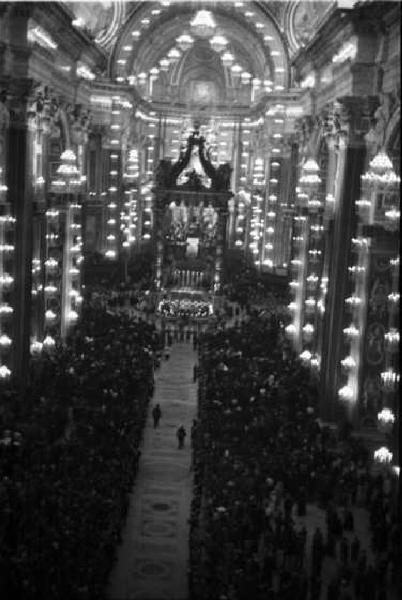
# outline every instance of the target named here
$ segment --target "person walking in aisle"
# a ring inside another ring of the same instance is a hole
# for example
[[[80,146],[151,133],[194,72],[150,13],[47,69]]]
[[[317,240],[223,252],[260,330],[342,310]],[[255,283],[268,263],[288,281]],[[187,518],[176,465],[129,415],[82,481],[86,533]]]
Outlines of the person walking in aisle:
[[[176,436],[178,440],[178,449],[183,449],[184,447],[184,442],[186,435],[186,431],[183,424],[181,424],[177,430],[176,432]]]
[[[159,424],[160,419],[162,415],[162,412],[159,403],[157,403],[153,409],[152,411],[152,415],[154,424],[154,428],[157,428]]]

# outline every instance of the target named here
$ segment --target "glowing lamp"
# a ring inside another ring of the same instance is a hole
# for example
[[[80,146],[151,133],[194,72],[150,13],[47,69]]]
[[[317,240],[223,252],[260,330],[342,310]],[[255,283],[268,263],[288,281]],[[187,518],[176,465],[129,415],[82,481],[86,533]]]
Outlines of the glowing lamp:
[[[299,356],[303,361],[308,362],[311,360],[312,355],[310,351],[308,350],[304,350]]]
[[[33,341],[30,346],[30,349],[32,354],[39,353],[42,351],[43,344],[41,342],[37,341]]]
[[[177,38],[176,37],[176,42],[183,52],[187,51],[193,44],[194,40],[192,36],[188,34],[184,33]]]
[[[194,34],[201,38],[207,38],[211,37],[214,33],[216,28],[216,24],[214,20],[213,16],[211,12],[206,10],[199,10],[196,14],[194,18],[190,23],[190,25]]]
[[[343,329],[343,333],[348,337],[353,338],[357,338],[359,335],[360,334],[358,329],[357,329],[353,323],[351,325],[346,328]]]
[[[228,41],[224,36],[220,35],[214,35],[210,40],[210,44],[213,50],[218,53],[222,52],[226,47],[228,43]]]
[[[349,386],[344,386],[338,390],[338,394],[340,397],[341,398],[345,400],[351,400],[354,398],[354,394],[353,389]]]
[[[242,67],[238,64],[237,63],[232,66],[231,65],[231,70],[233,74],[238,75],[243,71]]]
[[[320,365],[320,359],[318,355],[312,355],[312,357],[310,361],[310,365],[315,368],[318,368]]]
[[[383,464],[387,464],[391,462],[393,457],[393,453],[389,451],[387,447],[381,447],[374,452],[374,460],[379,463]]]
[[[221,58],[222,62],[225,67],[229,67],[233,64],[234,60],[234,55],[229,52],[225,52],[222,56]]]
[[[163,71],[168,71],[170,66],[170,60],[167,58],[163,58],[159,61],[160,69]]]
[[[346,358],[341,361],[341,365],[345,368],[347,369],[351,369],[356,367],[356,363],[352,356],[347,356]]]
[[[12,341],[10,337],[4,334],[0,336],[0,346],[5,347],[3,348],[9,347],[12,343]]]
[[[398,330],[394,328],[391,328],[384,336],[387,343],[391,346],[397,346],[399,343],[400,339],[400,335]]]
[[[11,370],[9,369],[4,365],[0,366],[0,378],[4,379],[5,378],[9,377],[11,374]]]
[[[384,408],[377,414],[378,421],[382,423],[382,424],[389,425],[394,423],[395,421],[395,417],[392,411],[388,408]]]
[[[308,335],[312,335],[314,332],[314,327],[311,323],[307,323],[303,328],[303,332]]]
[[[399,373],[394,372],[391,368],[381,373],[381,379],[383,383],[384,387],[392,389],[395,385],[399,383],[400,377]]]

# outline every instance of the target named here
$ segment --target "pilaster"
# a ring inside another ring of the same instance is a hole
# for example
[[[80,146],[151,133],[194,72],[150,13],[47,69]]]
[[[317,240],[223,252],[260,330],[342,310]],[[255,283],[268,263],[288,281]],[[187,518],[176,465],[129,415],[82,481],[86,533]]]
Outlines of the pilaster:
[[[28,115],[29,97],[34,87],[32,79],[21,79],[10,88],[10,124],[8,132],[8,159],[6,180],[8,187],[8,197],[16,222],[15,228],[14,317],[14,340],[13,373],[22,386],[26,386],[28,379],[28,367],[30,348],[30,323],[32,275],[32,229],[33,207],[33,190],[31,169],[32,133],[28,124]]]
[[[329,282],[324,328],[321,374],[321,415],[327,419],[333,419],[340,416],[337,394],[343,348],[343,328],[348,326],[344,303],[347,294],[349,257],[351,249],[351,241],[356,225],[355,202],[360,194],[360,177],[364,170],[366,155],[366,149],[363,135],[368,131],[370,115],[370,102],[363,103],[361,98],[343,98],[336,104],[333,115],[334,126],[337,131],[338,158],[334,192],[334,217],[328,251],[330,257],[328,267]],[[342,413],[350,420],[355,419],[354,409]]]

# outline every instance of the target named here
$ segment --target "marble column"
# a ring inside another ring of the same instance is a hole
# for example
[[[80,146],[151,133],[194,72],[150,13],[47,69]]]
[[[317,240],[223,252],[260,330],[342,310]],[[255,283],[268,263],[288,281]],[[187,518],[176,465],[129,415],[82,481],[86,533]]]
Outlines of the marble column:
[[[11,86],[11,99],[10,124],[8,134],[8,159],[6,180],[8,188],[8,199],[12,207],[13,213],[16,219],[15,230],[14,294],[14,317],[13,374],[22,387],[27,386],[29,374],[28,368],[30,352],[31,286],[32,288],[32,242],[33,196],[31,167],[32,155],[32,134],[28,125],[28,116],[29,96],[32,90],[32,80],[21,78]]]
[[[350,245],[356,223],[355,210],[355,202],[358,198],[360,193],[360,177],[363,171],[365,162],[365,148],[363,144],[350,144],[344,137],[340,142],[337,177],[338,188],[335,197],[335,212],[332,233],[329,273],[328,296],[325,316],[322,349],[321,378],[321,401],[320,414],[325,419],[332,420],[338,416],[337,411],[338,401],[337,392],[339,387],[340,373],[339,363],[342,358],[343,346],[344,310],[344,301],[346,296],[348,280],[348,268],[350,257]],[[349,417],[353,411],[352,406]]]

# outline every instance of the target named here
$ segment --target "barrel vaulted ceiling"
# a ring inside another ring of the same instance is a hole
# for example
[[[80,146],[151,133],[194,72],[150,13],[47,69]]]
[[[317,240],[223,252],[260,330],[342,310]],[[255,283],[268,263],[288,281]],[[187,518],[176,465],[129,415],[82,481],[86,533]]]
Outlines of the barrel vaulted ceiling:
[[[75,13],[78,25],[87,29],[109,56],[108,76],[117,81],[131,83],[141,90],[141,83],[144,95],[158,99],[171,95],[182,98],[196,95],[210,95],[214,103],[233,101],[234,88],[242,92],[239,82],[254,81],[267,86],[268,91],[284,91],[291,85],[289,60],[309,39],[325,13],[331,5],[332,1],[313,2],[309,0],[252,2],[248,1],[198,1],[124,2],[88,2],[68,3],[70,9]],[[214,34],[224,36],[228,42],[224,51],[217,51],[211,47],[208,37],[198,35],[190,25],[199,10],[209,11],[215,23]],[[190,48],[181,48],[176,39],[183,34],[189,34],[194,39]],[[222,59],[225,52],[233,56],[232,64],[228,64]],[[178,53],[173,59],[168,56],[172,51]]]

